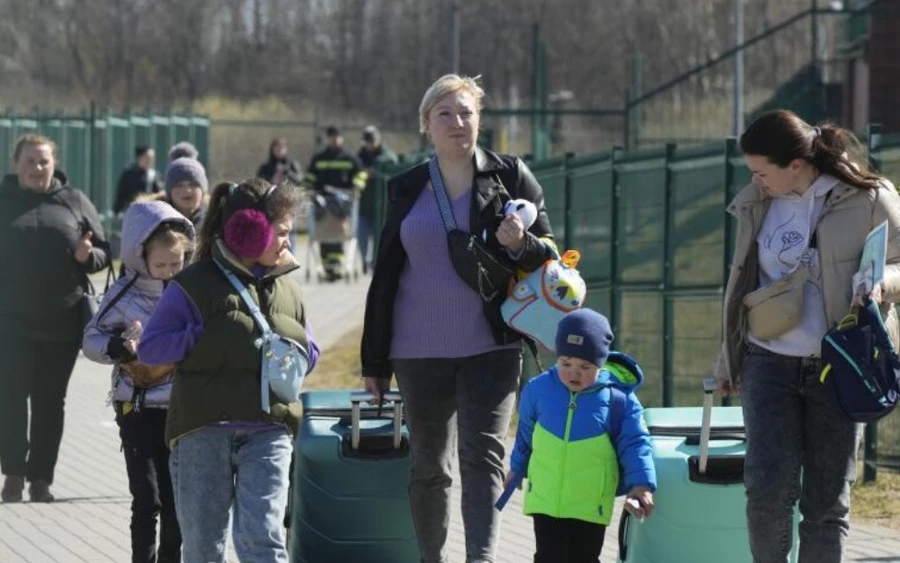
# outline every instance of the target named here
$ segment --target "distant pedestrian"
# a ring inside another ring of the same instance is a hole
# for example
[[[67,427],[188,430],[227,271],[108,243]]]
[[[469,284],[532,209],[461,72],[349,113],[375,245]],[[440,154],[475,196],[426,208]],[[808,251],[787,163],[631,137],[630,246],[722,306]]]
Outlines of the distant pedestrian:
[[[314,200],[316,207],[316,220],[324,219],[324,215],[335,208],[343,215],[343,201],[349,201],[348,196],[353,197],[353,190],[361,190],[365,187],[366,175],[358,158],[344,146],[344,139],[339,129],[335,126],[329,126],[326,130],[327,146],[314,155],[304,176],[305,184],[317,192],[318,197]],[[321,259],[324,265],[326,280],[332,282],[341,278],[344,255],[343,242],[328,242],[319,243]],[[333,189],[338,193],[330,193]]]
[[[141,194],[152,194],[162,192],[163,186],[155,170],[155,154],[154,149],[141,145],[135,148],[135,162],[121,174],[118,184],[115,201],[113,207],[113,212],[117,214],[123,213],[128,206]]]
[[[273,184],[279,184],[286,181],[296,186],[301,186],[303,179],[303,175],[301,167],[297,161],[289,157],[288,152],[288,143],[286,139],[282,138],[274,138],[270,144],[268,160],[259,167],[257,172],[257,176]]]
[[[208,182],[205,169],[201,163],[193,158],[181,157],[171,162],[166,169],[165,178],[165,185],[166,201],[183,215],[192,221],[195,227],[200,225],[203,219],[207,202],[206,196],[208,189]]]
[[[170,148],[168,155],[169,163],[180,158],[188,158],[198,160],[199,158],[199,152],[193,144],[187,141],[182,141],[177,143]]]
[[[358,157],[367,175],[367,180],[365,189],[361,195],[359,205],[359,215],[357,233],[359,250],[363,260],[364,274],[370,270],[374,259],[371,252],[373,245],[372,240],[380,226],[375,224],[376,216],[376,206],[379,199],[377,191],[384,183],[377,180],[377,166],[396,163],[398,159],[396,153],[382,141],[381,133],[373,124],[364,128],[362,137],[363,143],[358,152]],[[380,199],[384,203],[384,193]]]

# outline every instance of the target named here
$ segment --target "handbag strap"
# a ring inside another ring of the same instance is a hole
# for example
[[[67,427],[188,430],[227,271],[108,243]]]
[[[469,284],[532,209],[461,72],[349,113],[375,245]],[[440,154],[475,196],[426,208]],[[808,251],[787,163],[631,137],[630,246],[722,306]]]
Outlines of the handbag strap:
[[[96,317],[98,326],[101,319],[122,299],[135,284],[139,276],[136,272],[134,277],[126,283],[124,287],[111,299],[104,306],[98,313]],[[109,287],[104,294],[108,293]]]
[[[241,298],[247,306],[264,337],[269,336],[272,332],[271,328],[261,311],[258,305],[249,293],[246,287],[231,270],[226,267],[218,260],[213,260],[231,284],[238,292]]]
[[[879,306],[877,303],[867,298],[865,301],[864,306],[871,320],[870,326],[871,326],[876,338],[883,348],[892,352],[895,352],[894,346],[883,320]]]
[[[428,168],[433,190],[445,228],[449,232],[457,230],[457,226],[447,192],[443,184],[437,158],[432,158],[429,162]]]

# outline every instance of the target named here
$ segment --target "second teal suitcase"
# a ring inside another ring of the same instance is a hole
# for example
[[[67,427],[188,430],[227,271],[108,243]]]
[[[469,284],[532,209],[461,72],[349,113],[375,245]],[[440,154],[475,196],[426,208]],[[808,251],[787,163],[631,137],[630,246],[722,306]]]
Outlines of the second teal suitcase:
[[[364,402],[369,394],[347,391],[306,391],[301,396],[304,412],[295,445],[291,505],[289,549],[292,563],[417,563],[419,554],[408,501],[409,458],[408,433],[402,422],[402,407],[399,394],[392,393],[382,416]]]
[[[752,563],[746,521],[746,496],[743,481],[743,468],[746,446],[741,407],[712,407],[711,391],[704,403],[709,405],[710,421],[707,440],[703,439],[704,408],[647,408],[643,414],[651,436],[658,486],[654,498],[655,510],[649,518],[640,521],[624,511],[619,526],[619,561],[625,563]],[[790,561],[797,562],[797,519],[795,515],[793,549]],[[701,471],[701,453],[704,443],[709,447],[705,471]]]

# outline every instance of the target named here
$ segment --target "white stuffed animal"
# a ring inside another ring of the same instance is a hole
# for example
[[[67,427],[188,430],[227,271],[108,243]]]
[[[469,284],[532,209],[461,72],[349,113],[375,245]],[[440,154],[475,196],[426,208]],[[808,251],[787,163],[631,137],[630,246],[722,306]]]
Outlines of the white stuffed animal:
[[[527,230],[533,225],[537,218],[537,210],[535,205],[530,201],[522,199],[516,199],[507,201],[504,207],[504,215],[515,214],[519,216],[523,224],[525,230]]]

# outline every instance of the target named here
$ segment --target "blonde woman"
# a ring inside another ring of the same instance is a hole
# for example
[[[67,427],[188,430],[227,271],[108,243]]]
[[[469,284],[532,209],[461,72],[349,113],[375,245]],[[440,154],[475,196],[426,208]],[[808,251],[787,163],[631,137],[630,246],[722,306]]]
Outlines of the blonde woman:
[[[422,164],[389,181],[387,215],[366,308],[362,350],[363,371],[366,389],[380,396],[395,374],[406,406],[411,435],[411,462],[410,501],[422,559],[426,563],[445,563],[454,447],[458,443],[467,562],[494,562],[498,535],[498,513],[492,508],[501,491],[504,475],[505,441],[521,369],[520,337],[505,326],[498,313],[502,297],[487,301],[455,272],[448,248],[448,237],[430,178],[429,164]],[[475,79],[448,74],[436,81],[425,93],[419,109],[420,128],[433,142],[437,167],[458,229],[478,236],[493,255],[513,267],[532,271],[556,253],[541,188],[523,161],[476,147],[484,92]],[[503,203],[512,198],[530,199],[538,209],[538,219],[527,231],[518,217],[502,217]]]

